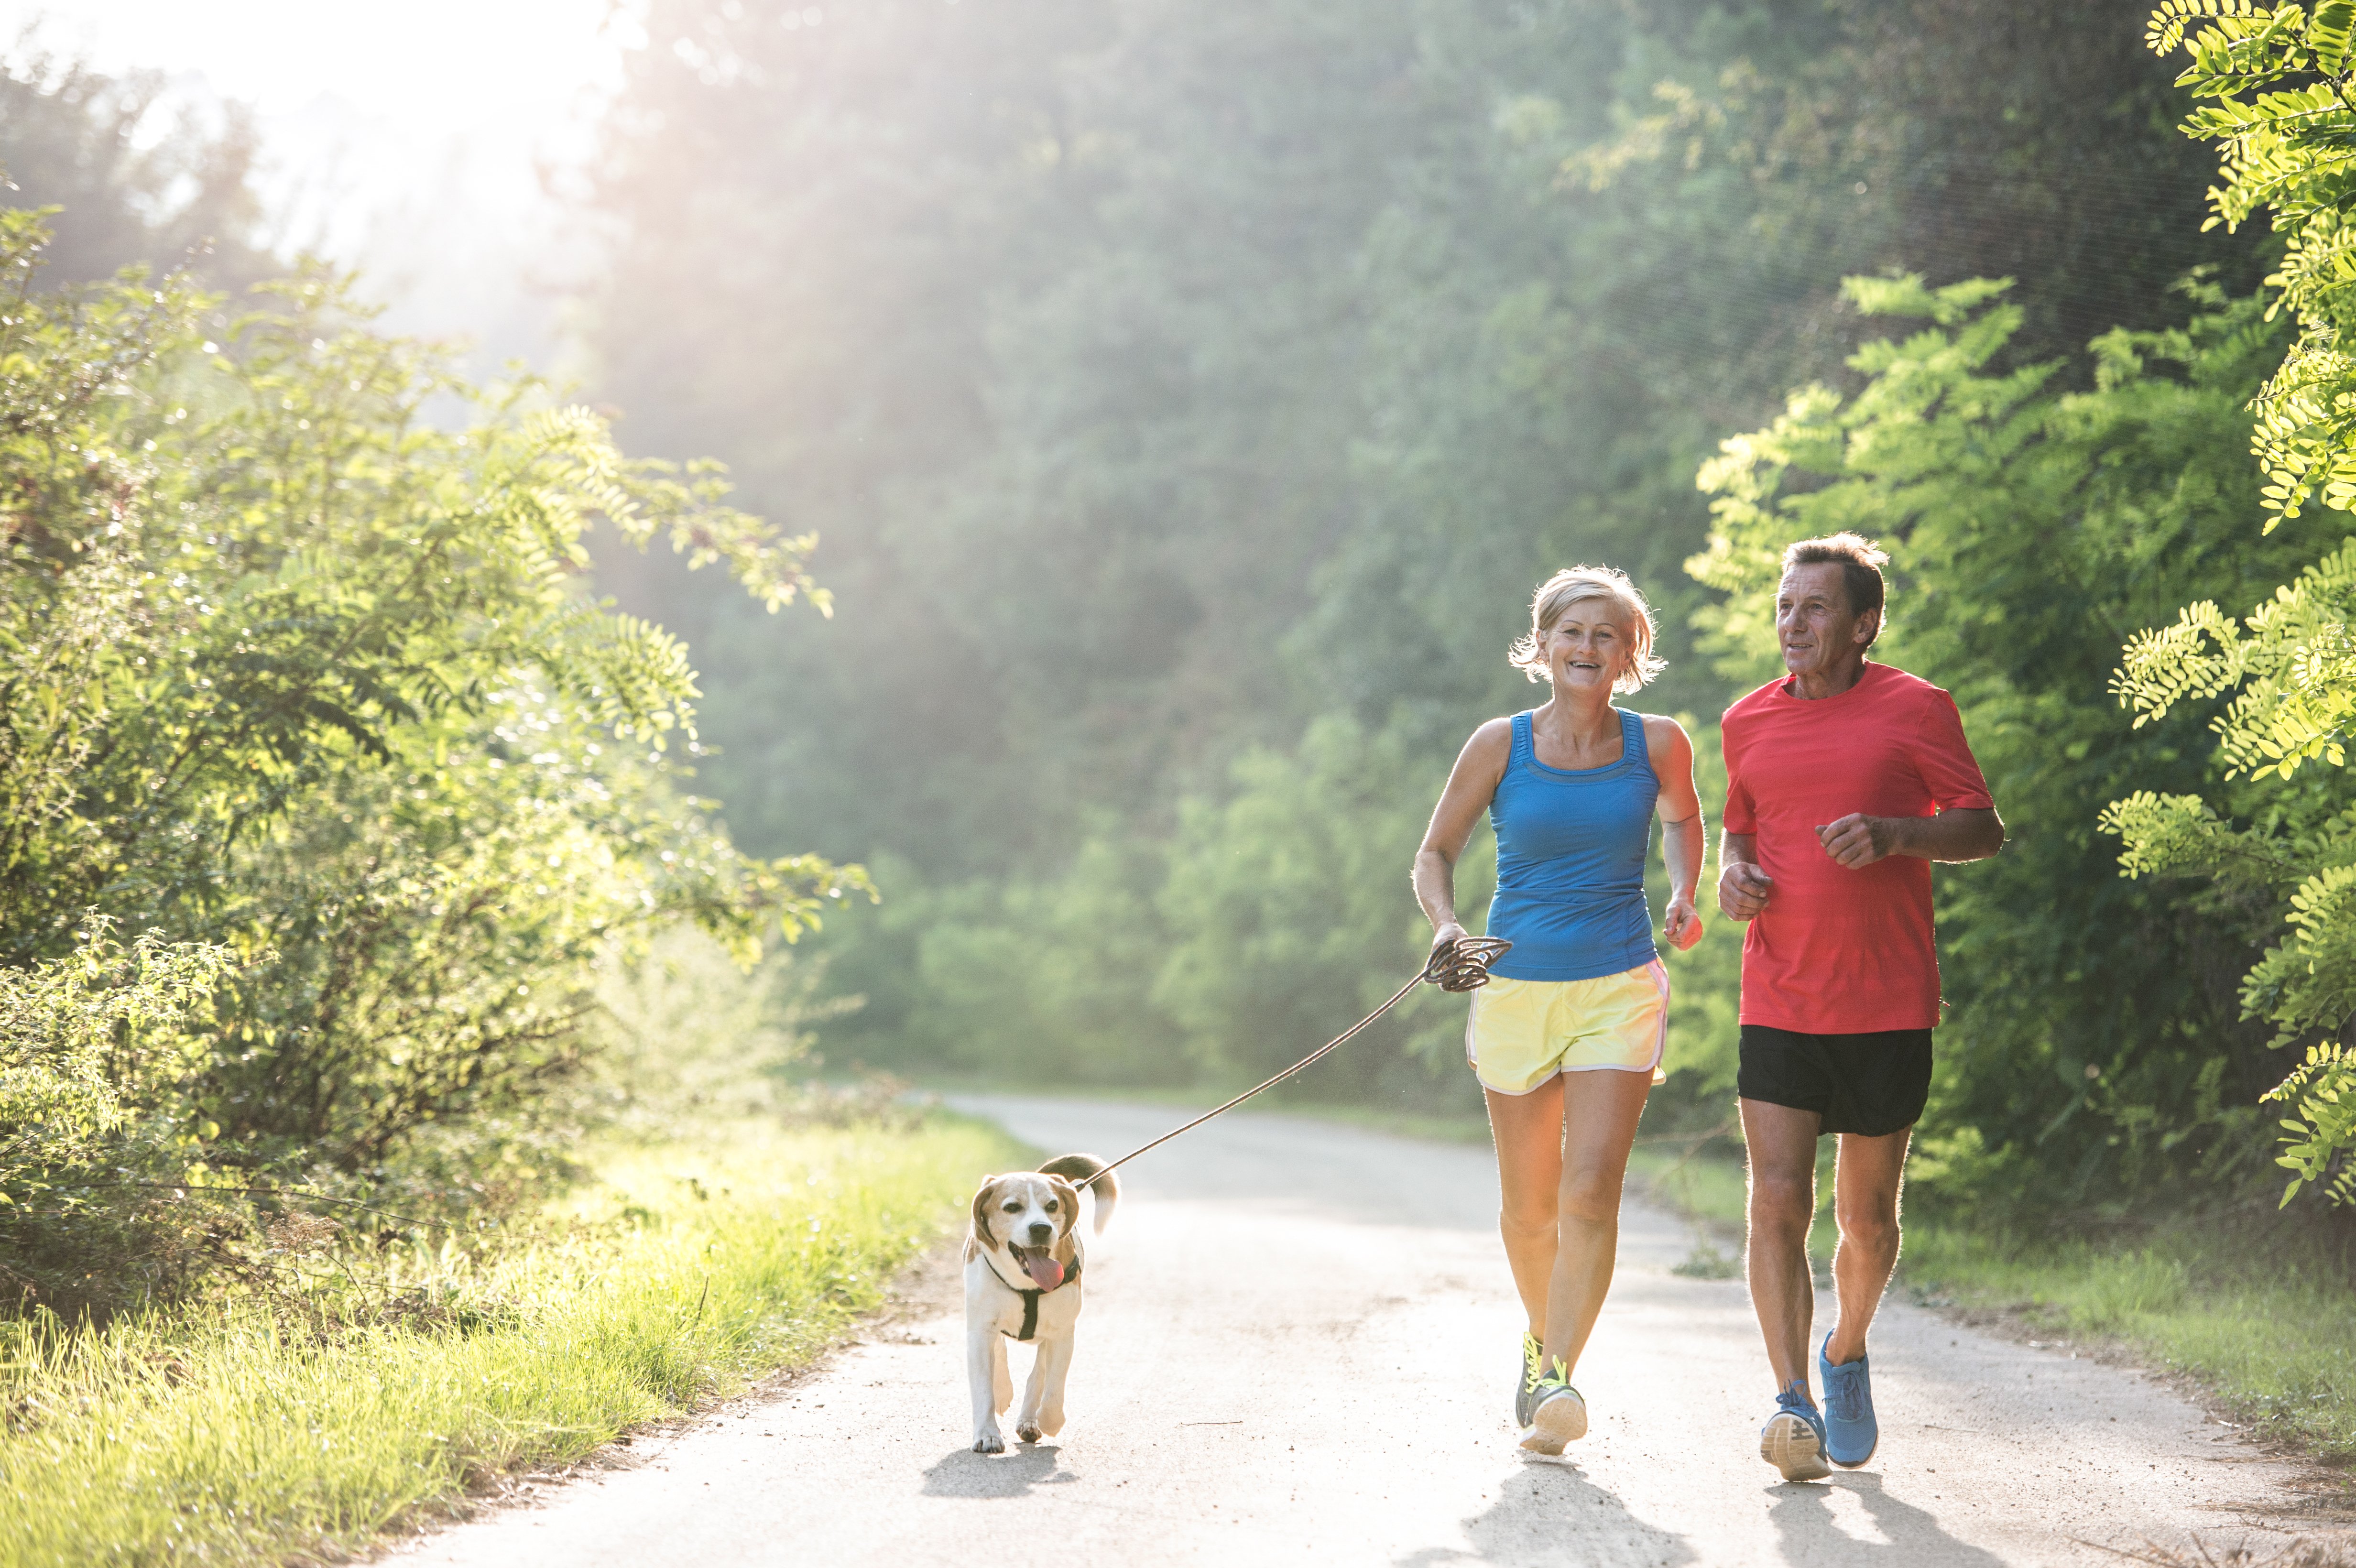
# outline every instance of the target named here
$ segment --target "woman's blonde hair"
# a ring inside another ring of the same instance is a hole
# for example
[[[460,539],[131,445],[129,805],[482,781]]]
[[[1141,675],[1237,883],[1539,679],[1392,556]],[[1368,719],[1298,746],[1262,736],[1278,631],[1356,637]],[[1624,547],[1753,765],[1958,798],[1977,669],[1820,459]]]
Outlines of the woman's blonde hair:
[[[1656,627],[1650,606],[1624,572],[1610,567],[1580,565],[1559,571],[1539,586],[1531,602],[1531,633],[1515,640],[1509,650],[1509,662],[1534,682],[1547,682],[1551,677],[1543,642],[1571,605],[1589,599],[1611,599],[1621,612],[1621,625],[1632,646],[1626,666],[1613,682],[1612,691],[1625,695],[1637,691],[1665,670],[1666,663],[1653,653]]]

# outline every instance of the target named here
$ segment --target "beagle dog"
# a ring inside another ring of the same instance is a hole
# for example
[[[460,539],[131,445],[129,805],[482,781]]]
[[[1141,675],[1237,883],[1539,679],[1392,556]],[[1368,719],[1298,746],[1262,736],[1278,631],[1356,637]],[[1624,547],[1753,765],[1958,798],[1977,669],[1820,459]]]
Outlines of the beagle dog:
[[[1035,1171],[986,1177],[972,1200],[971,1227],[964,1247],[968,1359],[976,1454],[1002,1454],[1006,1445],[996,1419],[1012,1400],[1006,1340],[1035,1342],[1036,1353],[1015,1427],[1018,1440],[1030,1444],[1063,1429],[1065,1383],[1072,1360],[1085,1248],[1077,1225],[1080,1188],[1094,1188],[1097,1199],[1094,1229],[1100,1233],[1119,1198],[1118,1179],[1096,1156],[1073,1154],[1048,1160]]]

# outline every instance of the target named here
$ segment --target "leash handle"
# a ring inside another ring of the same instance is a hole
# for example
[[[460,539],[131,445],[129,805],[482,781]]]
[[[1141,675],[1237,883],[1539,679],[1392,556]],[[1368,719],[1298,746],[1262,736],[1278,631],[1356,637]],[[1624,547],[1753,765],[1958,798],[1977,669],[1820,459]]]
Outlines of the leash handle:
[[[1489,966],[1514,945],[1509,940],[1495,937],[1467,935],[1433,949],[1425,969],[1419,978],[1437,985],[1449,993],[1466,993],[1486,985],[1490,981]]]
[[[1489,966],[1514,945],[1510,941],[1495,937],[1469,935],[1434,948],[1424,967],[1371,1013],[1340,1035],[1286,1069],[1216,1107],[1124,1156],[1077,1186],[1091,1186],[1106,1174],[1293,1076],[1349,1040],[1388,1012],[1420,983],[1432,983],[1451,993],[1466,993],[1489,983]]]

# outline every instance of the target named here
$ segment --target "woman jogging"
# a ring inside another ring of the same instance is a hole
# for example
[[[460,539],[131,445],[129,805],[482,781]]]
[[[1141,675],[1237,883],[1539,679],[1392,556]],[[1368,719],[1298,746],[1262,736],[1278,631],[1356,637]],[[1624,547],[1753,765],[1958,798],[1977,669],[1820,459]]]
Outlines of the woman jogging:
[[[1557,572],[1534,596],[1531,632],[1508,655],[1531,680],[1551,682],[1550,700],[1530,711],[1483,722],[1462,749],[1415,861],[1414,888],[1440,947],[1467,934],[1454,909],[1453,869],[1483,811],[1488,812],[1497,838],[1497,887],[1487,932],[1515,944],[1471,1000],[1466,1052],[1484,1090],[1501,1174],[1503,1241],[1527,1318],[1515,1409],[1523,1447],[1552,1455],[1587,1432],[1585,1402],[1569,1381],[1612,1280],[1624,1166],[1664,1047],[1669,987],[1653,940],[1643,880],[1652,817],[1660,816],[1671,887],[1663,935],[1682,951],[1702,935],[1693,900],[1706,846],[1689,740],[1676,721],[1613,708],[1612,694],[1635,692],[1660,670],[1650,609],[1628,578],[1617,570],[1580,566]]]

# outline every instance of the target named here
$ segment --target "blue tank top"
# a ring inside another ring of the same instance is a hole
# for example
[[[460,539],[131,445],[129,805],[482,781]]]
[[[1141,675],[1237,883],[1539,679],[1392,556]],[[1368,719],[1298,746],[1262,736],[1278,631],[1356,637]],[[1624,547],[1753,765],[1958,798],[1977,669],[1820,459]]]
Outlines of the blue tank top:
[[[1624,752],[1620,761],[1594,769],[1565,770],[1545,765],[1536,758],[1530,712],[1513,717],[1510,759],[1493,796],[1489,814],[1497,842],[1497,886],[1486,930],[1515,944],[1493,968],[1496,975],[1520,980],[1567,981],[1610,976],[1642,966],[1656,956],[1643,879],[1659,784],[1649,761],[1642,718],[1617,709]]]

